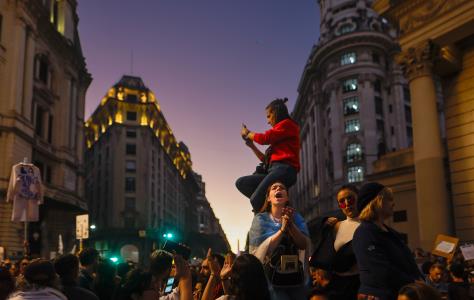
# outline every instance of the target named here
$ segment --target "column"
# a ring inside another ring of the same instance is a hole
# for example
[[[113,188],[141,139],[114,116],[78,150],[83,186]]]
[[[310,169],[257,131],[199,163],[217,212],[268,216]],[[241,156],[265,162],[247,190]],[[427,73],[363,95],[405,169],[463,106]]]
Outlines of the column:
[[[405,51],[397,58],[409,82],[411,101],[413,132],[413,141],[418,219],[421,246],[429,251],[433,246],[437,234],[452,234],[452,215],[446,185],[448,179],[444,166],[444,148],[441,140],[438,114],[436,93],[432,70],[434,60],[440,51],[431,41],[426,41],[415,48],[411,48]]]

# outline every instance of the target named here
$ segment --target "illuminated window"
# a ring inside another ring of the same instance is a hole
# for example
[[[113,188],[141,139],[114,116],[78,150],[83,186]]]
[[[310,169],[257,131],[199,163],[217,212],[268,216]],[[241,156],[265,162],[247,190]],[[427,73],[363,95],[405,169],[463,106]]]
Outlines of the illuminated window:
[[[345,121],[345,133],[347,133],[358,132],[360,129],[360,123],[358,119],[353,119]]]
[[[343,92],[345,93],[350,92],[357,91],[358,87],[358,83],[356,78],[355,80],[354,78],[352,79],[348,79],[343,82]]]
[[[351,143],[353,144],[349,144],[346,149],[346,162],[348,163],[352,163],[358,161],[360,161],[362,158],[362,148],[360,144],[356,143]]]
[[[349,167],[347,171],[347,179],[349,183],[362,182],[364,179],[364,171],[362,166],[352,166],[354,167]]]
[[[349,64],[353,64],[356,63],[357,59],[356,53],[354,52],[350,52],[348,53],[344,53],[341,57],[340,62],[341,66]]]
[[[354,114],[359,112],[359,101],[357,96],[353,97],[352,97],[344,99],[343,101],[344,108],[343,106],[344,111],[344,115],[349,115]]]

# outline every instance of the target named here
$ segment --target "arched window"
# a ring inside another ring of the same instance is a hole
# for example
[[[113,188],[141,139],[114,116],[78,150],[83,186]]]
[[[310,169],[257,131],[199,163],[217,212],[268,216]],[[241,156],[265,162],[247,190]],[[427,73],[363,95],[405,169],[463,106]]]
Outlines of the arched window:
[[[346,150],[346,161],[347,163],[351,163],[356,162],[361,160],[363,156],[362,147],[359,143],[351,143],[347,145]]]

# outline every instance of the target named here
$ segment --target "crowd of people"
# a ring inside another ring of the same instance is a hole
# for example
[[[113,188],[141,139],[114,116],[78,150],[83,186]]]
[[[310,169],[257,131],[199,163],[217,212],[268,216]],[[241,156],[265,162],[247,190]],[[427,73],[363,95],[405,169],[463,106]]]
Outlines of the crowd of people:
[[[344,217],[321,218],[318,228],[311,235],[303,216],[291,206],[288,190],[296,181],[296,175],[299,170],[299,128],[289,115],[285,103],[288,99],[276,99],[267,106],[265,112],[271,129],[263,133],[252,132],[243,124],[240,135],[261,162],[254,174],[239,178],[236,183],[237,188],[250,199],[254,216],[248,236],[248,246],[244,253],[214,253],[211,249],[199,263],[186,261],[182,256],[162,250],[152,251],[148,265],[135,265],[130,263],[114,264],[110,260],[101,258],[98,251],[92,248],[83,249],[78,255],[70,254],[62,255],[53,260],[23,258],[15,263],[5,260],[0,266],[0,300],[8,299],[19,300],[23,299],[56,300],[60,299],[87,300],[285,300],[465,300],[472,299],[469,266],[459,251],[449,260],[418,249],[412,252],[397,231],[386,223],[392,216],[395,203],[391,189],[379,183],[371,182],[361,186],[343,185],[336,193],[336,201]],[[264,154],[255,146],[254,142],[270,146]]]

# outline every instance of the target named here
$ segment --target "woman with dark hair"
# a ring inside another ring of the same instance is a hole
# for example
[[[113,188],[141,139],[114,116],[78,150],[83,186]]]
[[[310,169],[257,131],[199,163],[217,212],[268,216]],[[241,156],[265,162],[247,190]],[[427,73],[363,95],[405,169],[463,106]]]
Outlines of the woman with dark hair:
[[[206,286],[203,296],[201,300],[213,300],[215,299],[211,291],[215,289],[217,282],[214,278],[219,274],[222,281],[226,283],[226,294],[216,299],[218,300],[271,300],[270,295],[264,270],[259,260],[254,256],[250,254],[243,254],[237,257],[233,263],[229,262],[227,259],[221,271],[219,265],[215,259],[208,255],[210,261],[211,277]]]
[[[8,295],[13,292],[13,291],[15,287],[15,282],[13,277],[8,269],[4,267],[0,267],[0,300],[4,300],[7,299]]]
[[[317,240],[315,250],[311,258],[311,266],[331,273],[331,279],[326,289],[326,294],[330,300],[348,300],[357,299],[357,295],[360,283],[356,258],[353,249],[352,244],[354,233],[360,224],[358,217],[359,213],[357,206],[357,198],[358,190],[356,186],[350,185],[343,185],[338,191],[336,195],[339,208],[346,218],[345,220],[341,221],[334,217],[326,218],[321,221],[325,224],[320,232],[321,236]]]
[[[442,299],[439,293],[433,288],[425,284],[420,282],[415,282],[417,283],[413,283],[403,286],[399,291],[397,300],[440,300]],[[457,299],[456,297],[451,300]]]
[[[363,185],[360,190],[358,200],[360,226],[356,229],[353,239],[353,247],[359,269],[360,277],[359,300],[370,299],[390,300],[397,299],[398,290],[403,286],[422,279],[422,277],[410,250],[401,238],[400,234],[384,223],[393,215],[394,201],[392,190],[376,182]]]
[[[271,184],[267,191],[266,201],[264,207],[266,212],[255,214],[249,234],[249,240],[250,252],[254,255],[264,264],[267,277],[270,283],[270,290],[273,299],[307,299],[305,284],[309,280],[309,275],[307,262],[308,248],[310,244],[309,233],[305,222],[302,216],[295,212],[293,208],[289,207],[288,192],[286,186],[282,183],[277,181]]]
[[[10,295],[8,299],[13,300],[67,300],[66,296],[58,290],[58,281],[53,264],[49,261],[42,259],[34,259],[24,269],[24,274],[19,280],[16,292]]]
[[[288,188],[296,182],[296,175],[300,168],[299,159],[300,142],[299,135],[299,127],[297,123],[291,119],[286,106],[287,98],[282,99],[274,99],[266,108],[266,115],[268,124],[273,128],[263,133],[256,133],[248,130],[246,126],[242,124],[241,135],[247,145],[262,163],[254,174],[241,177],[236,181],[236,186],[241,193],[250,198],[251,204],[255,213],[262,212],[262,208],[265,202],[265,194],[269,185],[276,181],[280,181]],[[254,142],[263,145],[271,145],[267,149],[264,154],[257,148]]]
[[[97,270],[96,277],[93,284],[93,291],[98,297],[101,300],[115,299],[118,289],[118,281],[116,275],[116,269],[114,264],[110,261],[106,259],[99,262],[97,266]]]
[[[123,285],[120,289],[119,296],[118,298],[121,300],[149,300],[156,299],[156,293],[152,287],[152,277],[151,273],[143,271],[142,269],[133,269],[124,276]]]

